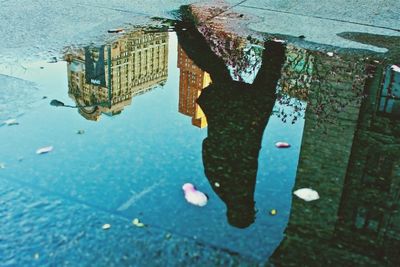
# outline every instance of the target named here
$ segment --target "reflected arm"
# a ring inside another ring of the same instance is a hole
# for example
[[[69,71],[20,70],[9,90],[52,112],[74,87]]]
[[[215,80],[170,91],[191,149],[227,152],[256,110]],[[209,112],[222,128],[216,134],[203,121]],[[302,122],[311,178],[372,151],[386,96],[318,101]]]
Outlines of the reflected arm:
[[[182,48],[186,53],[194,62],[200,69],[209,73],[211,77],[212,81],[226,81],[231,79],[229,72],[225,64],[222,59],[217,56],[211,49],[209,45],[201,34],[192,23],[182,22],[178,22],[176,26],[176,30],[178,38],[179,43]]]

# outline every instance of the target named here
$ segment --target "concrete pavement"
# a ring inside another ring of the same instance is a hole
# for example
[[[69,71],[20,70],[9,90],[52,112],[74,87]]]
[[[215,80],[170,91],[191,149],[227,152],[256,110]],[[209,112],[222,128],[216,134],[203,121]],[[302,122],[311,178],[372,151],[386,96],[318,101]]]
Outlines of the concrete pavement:
[[[72,0],[67,3],[55,0],[45,1],[11,1],[5,0],[1,2],[0,17],[0,33],[2,37],[0,43],[0,54],[4,62],[25,61],[36,59],[46,59],[50,57],[59,55],[64,46],[100,41],[107,37],[106,29],[123,26],[148,23],[150,17],[156,16],[167,17],[172,17],[171,11],[178,9],[180,5],[189,4],[196,2],[191,0],[150,0],[145,2],[137,0],[110,1],[100,0]],[[336,45],[341,47],[352,48],[371,49],[384,53],[384,49],[358,43],[336,36],[343,32],[358,32],[378,34],[400,36],[400,2],[393,0],[368,0],[362,1],[350,0],[321,1],[313,0],[306,1],[250,0],[227,0],[225,4],[236,5],[231,9],[236,12],[248,14],[254,18],[247,24],[248,28],[255,31],[295,36],[304,35],[307,41],[322,44]],[[211,1],[198,1],[199,4]],[[218,5],[222,1],[213,1]]]

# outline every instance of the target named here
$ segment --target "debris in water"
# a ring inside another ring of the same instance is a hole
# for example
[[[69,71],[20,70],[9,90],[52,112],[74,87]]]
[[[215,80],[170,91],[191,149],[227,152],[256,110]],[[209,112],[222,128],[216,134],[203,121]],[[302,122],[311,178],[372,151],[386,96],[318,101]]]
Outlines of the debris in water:
[[[168,233],[165,235],[165,239],[169,240],[172,236],[172,234],[171,233]]]
[[[206,205],[208,200],[207,196],[202,192],[197,190],[196,189],[193,184],[189,183],[185,183],[182,187],[183,190],[185,195],[185,199],[190,203],[194,205],[199,206],[201,207]]]
[[[103,230],[107,230],[111,228],[111,225],[109,224],[104,224],[102,227]]]
[[[35,253],[34,255],[34,259],[37,260],[38,260],[40,256],[39,253]]]
[[[132,224],[138,227],[143,227],[146,225],[141,222],[140,221],[138,218],[135,218],[132,222]]]
[[[2,125],[3,124],[4,124],[8,126],[19,125],[19,123],[15,120],[17,119],[10,119],[3,121]]]
[[[83,130],[79,130],[75,133],[81,135],[85,133],[85,131]]]
[[[277,210],[276,209],[272,209],[271,211],[270,209],[270,215],[275,216],[277,214]]]
[[[274,145],[278,148],[289,148],[290,146],[290,144],[286,142],[278,142]]]
[[[43,154],[51,152],[53,150],[53,146],[47,146],[45,147],[44,147],[37,149],[36,153],[39,154]]]
[[[215,187],[218,187],[216,188],[220,187],[220,184],[218,182],[216,182],[214,183]]]
[[[316,200],[320,198],[318,192],[312,189],[308,188],[301,188],[303,189],[299,189],[293,192],[296,196],[306,201],[311,201]]]
[[[298,36],[299,39],[305,39],[305,36],[303,35]]]
[[[333,57],[334,55],[334,53],[332,52],[327,52],[327,54],[328,56]]]
[[[118,28],[114,29],[110,29],[109,28],[108,33],[119,33],[124,32],[124,29],[122,28]]]

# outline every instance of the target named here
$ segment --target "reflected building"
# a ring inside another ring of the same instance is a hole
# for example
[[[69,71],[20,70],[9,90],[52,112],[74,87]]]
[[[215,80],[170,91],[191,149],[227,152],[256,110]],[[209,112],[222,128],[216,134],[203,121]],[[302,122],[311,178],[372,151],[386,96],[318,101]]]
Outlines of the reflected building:
[[[399,210],[400,200],[400,108],[398,95],[400,86],[400,76],[396,78],[396,74],[391,66],[384,68],[380,66],[369,66],[376,76],[367,83],[369,96],[362,106],[351,154],[342,197],[336,229],[337,238],[354,250],[386,263],[400,266],[400,214]]]
[[[394,102],[390,109],[384,109],[382,103],[387,100],[388,84],[393,88],[399,86],[393,76],[392,68],[380,66],[373,62],[368,62],[348,56],[332,58],[315,52],[313,64],[326,84],[341,91],[340,97],[346,100],[359,97],[356,93],[361,90],[367,97],[360,103],[354,102],[341,113],[335,113],[335,123],[318,120],[318,115],[311,110],[307,110],[302,145],[294,190],[301,188],[312,188],[318,191],[321,199],[311,202],[306,202],[293,196],[290,218],[284,239],[269,260],[276,266],[297,266],[299,262],[308,266],[400,266],[400,215],[399,211],[400,197],[400,119]],[[397,98],[393,96],[389,99],[395,102]],[[315,96],[311,94],[310,101]],[[310,85],[312,90],[313,80]]]
[[[111,116],[121,113],[125,106],[130,105],[133,97],[144,93],[156,87],[157,85],[165,83],[168,73],[168,32],[147,33],[143,30],[138,30],[126,34],[117,40],[108,45],[97,47],[87,47],[73,51],[65,56],[67,63],[69,95],[75,102],[79,109],[79,113],[87,119],[98,121],[102,113]]]
[[[197,127],[202,128],[207,127],[207,120],[204,113],[200,107],[196,102],[201,93],[201,91],[205,88],[211,83],[211,79],[209,74],[198,67],[187,55],[180,45],[178,45],[178,63],[177,65],[180,70],[179,87],[179,112],[192,118],[192,124]]]

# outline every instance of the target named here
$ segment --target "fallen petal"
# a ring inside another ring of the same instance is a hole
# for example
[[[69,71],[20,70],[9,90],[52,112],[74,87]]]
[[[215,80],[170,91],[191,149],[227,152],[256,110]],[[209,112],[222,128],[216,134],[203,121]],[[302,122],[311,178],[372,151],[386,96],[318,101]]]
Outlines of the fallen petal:
[[[303,189],[299,189],[293,192],[296,196],[306,201],[311,201],[316,200],[320,198],[318,192],[312,189],[308,188],[301,188]]]
[[[7,125],[8,126],[18,125],[19,123],[15,120],[17,119],[9,119],[4,121],[3,120],[3,124]]]
[[[53,146],[46,146],[48,147],[43,147],[38,149],[36,152],[38,154],[43,154],[51,152],[53,150]]]
[[[138,227],[143,227],[146,225],[144,223],[140,222],[141,221],[137,218],[135,218],[132,222],[132,224]]]
[[[107,230],[111,228],[111,225],[109,224],[104,224],[102,227],[103,230]]]
[[[277,210],[276,209],[272,209],[271,211],[270,209],[270,215],[274,216],[275,215],[277,214]]]
[[[117,33],[124,32],[124,29],[120,28],[116,28],[118,29],[110,29],[109,28],[108,33]]]
[[[290,146],[290,144],[286,142],[278,142],[274,145],[278,148],[289,148]]]
[[[332,52],[328,52],[327,55],[331,57],[335,54]]]
[[[4,169],[5,167],[5,163],[0,162],[0,169]]]
[[[197,190],[192,183],[185,183],[182,188],[184,192],[185,196],[185,199],[191,204],[202,207],[206,205],[208,201],[208,199],[206,195],[202,192]]]

